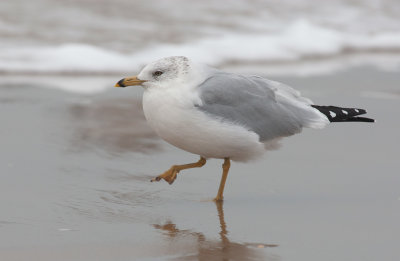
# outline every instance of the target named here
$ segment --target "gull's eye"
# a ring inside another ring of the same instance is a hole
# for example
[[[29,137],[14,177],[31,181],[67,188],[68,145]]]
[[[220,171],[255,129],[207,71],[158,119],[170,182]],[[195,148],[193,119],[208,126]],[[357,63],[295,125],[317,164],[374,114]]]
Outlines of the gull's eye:
[[[161,71],[156,71],[151,74],[155,77],[157,77],[163,74],[163,72]]]

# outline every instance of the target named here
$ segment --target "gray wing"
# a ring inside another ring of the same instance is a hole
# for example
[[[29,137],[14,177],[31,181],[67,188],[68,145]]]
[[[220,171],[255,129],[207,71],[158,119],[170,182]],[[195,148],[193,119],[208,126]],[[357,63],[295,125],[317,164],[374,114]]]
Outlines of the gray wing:
[[[244,126],[248,129],[253,131],[259,135],[261,141],[266,141],[281,137],[289,136],[301,131],[302,127],[319,127],[314,125],[322,124],[326,121],[321,114],[310,106],[311,101],[300,96],[298,92],[288,86],[256,76],[245,76],[220,72],[214,74],[198,86],[202,103],[196,107],[206,113],[216,116],[222,121],[227,121]]]

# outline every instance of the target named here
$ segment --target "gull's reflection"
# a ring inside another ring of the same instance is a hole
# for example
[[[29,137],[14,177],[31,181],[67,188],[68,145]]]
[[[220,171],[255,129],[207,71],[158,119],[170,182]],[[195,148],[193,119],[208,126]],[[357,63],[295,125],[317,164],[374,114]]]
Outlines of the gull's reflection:
[[[172,221],[162,225],[154,225],[155,228],[160,230],[169,237],[169,248],[176,250],[182,249],[182,243],[187,247],[181,251],[180,256],[171,260],[189,261],[190,260],[239,260],[243,261],[256,260],[281,260],[278,256],[270,254],[271,255],[266,255],[260,248],[275,247],[279,246],[275,244],[251,243],[237,243],[229,240],[227,227],[224,216],[223,206],[223,202],[216,202],[220,226],[220,239],[218,240],[206,238],[203,233],[189,230],[180,230]]]
[[[147,124],[143,114],[140,100],[136,99],[119,98],[117,99],[98,100],[96,99],[74,104],[70,107],[70,114],[75,128],[73,144],[74,148],[82,149],[86,146],[94,146],[110,153],[131,152],[138,152],[147,153],[161,150],[160,142],[156,134]]]

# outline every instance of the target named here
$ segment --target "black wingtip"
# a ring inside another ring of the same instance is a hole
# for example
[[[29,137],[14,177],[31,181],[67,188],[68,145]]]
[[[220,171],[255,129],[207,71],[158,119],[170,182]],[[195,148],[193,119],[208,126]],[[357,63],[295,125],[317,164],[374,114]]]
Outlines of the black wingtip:
[[[370,118],[362,117],[356,117],[359,115],[365,114],[368,112],[364,109],[354,108],[345,108],[333,106],[328,106],[310,105],[313,107],[318,110],[322,113],[328,118],[330,122],[375,122],[375,120]]]
[[[353,118],[349,118],[343,121],[348,122],[366,122],[373,123],[377,121],[374,119],[369,118],[365,117],[351,117]]]

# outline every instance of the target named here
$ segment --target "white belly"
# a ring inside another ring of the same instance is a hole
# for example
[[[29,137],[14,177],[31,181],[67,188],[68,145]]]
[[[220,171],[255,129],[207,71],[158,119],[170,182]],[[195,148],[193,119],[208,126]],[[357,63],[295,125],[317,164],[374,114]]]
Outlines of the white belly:
[[[192,153],[200,155],[206,158],[223,158],[227,157],[237,161],[245,161],[262,155],[265,150],[263,143],[259,142],[259,138],[257,134],[246,129],[244,127],[221,121],[203,113],[194,107],[193,102],[196,98],[192,92],[186,96],[179,92],[179,96],[174,90],[146,90],[143,97],[143,108],[146,119],[159,136],[169,143],[177,147]]]

